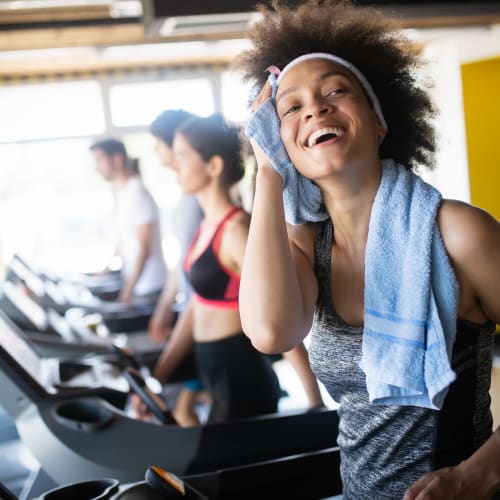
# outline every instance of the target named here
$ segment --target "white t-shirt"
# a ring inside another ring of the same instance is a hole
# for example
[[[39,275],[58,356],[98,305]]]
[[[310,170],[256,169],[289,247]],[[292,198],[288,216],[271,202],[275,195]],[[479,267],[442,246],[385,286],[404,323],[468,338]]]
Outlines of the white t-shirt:
[[[161,290],[166,282],[167,272],[162,250],[158,206],[138,175],[130,178],[124,186],[115,190],[115,213],[118,243],[118,248],[123,264],[122,274],[125,281],[134,272],[139,250],[139,243],[137,232],[139,226],[152,223],[154,225],[153,238],[150,254],[147,259],[142,273],[134,288],[134,295],[144,295]]]

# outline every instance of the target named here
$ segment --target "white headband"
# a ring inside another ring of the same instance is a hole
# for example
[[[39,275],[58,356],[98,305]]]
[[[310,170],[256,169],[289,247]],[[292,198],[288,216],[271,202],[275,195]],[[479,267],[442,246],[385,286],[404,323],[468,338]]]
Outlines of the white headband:
[[[298,64],[304,61],[312,59],[326,59],[336,63],[348,69],[357,79],[371,101],[373,108],[381,126],[387,131],[388,129],[386,122],[381,109],[380,103],[371,85],[359,69],[346,60],[332,54],[319,52],[314,52],[300,56],[288,63],[281,71],[274,66],[270,67],[269,69],[277,78],[278,86],[285,73]],[[277,71],[280,75],[276,75]]]

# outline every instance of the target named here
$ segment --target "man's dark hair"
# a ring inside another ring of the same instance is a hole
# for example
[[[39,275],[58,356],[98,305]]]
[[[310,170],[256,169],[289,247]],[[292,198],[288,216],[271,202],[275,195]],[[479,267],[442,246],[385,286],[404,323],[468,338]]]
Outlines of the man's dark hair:
[[[102,150],[107,156],[111,156],[115,154],[120,154],[126,161],[128,158],[128,154],[127,154],[125,146],[123,142],[117,139],[113,138],[108,138],[102,139],[96,141],[90,146],[90,150]]]
[[[124,161],[124,165],[132,175],[140,175],[139,160],[135,158],[129,158],[124,144],[123,142],[117,139],[113,138],[104,138],[96,141],[91,145],[89,149],[93,151],[96,150],[101,150],[109,157],[117,154],[121,155]]]
[[[267,68],[272,65],[282,68],[290,61],[303,54],[315,52],[325,52],[341,57],[357,67],[371,84],[380,102],[381,108],[388,126],[388,132],[380,147],[380,158],[393,158],[408,169],[433,168],[435,161],[435,135],[432,120],[436,113],[430,97],[416,71],[421,67],[420,48],[406,38],[394,21],[372,8],[359,7],[347,0],[308,0],[293,8],[288,8],[273,0],[272,6],[259,5],[258,9],[264,17],[254,27],[250,35],[253,47],[242,54],[238,66],[243,69],[244,79],[254,82],[254,96],[267,80]]]
[[[160,139],[169,146],[172,147],[174,135],[176,130],[181,124],[196,116],[182,109],[170,109],[164,111],[157,116],[150,125],[149,128],[150,132],[156,137]]]

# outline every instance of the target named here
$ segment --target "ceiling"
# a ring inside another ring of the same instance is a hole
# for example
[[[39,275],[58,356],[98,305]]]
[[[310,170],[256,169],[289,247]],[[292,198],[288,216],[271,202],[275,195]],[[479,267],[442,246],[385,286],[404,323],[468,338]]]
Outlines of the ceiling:
[[[104,67],[130,65],[180,64],[181,59],[188,64],[201,61],[210,63],[228,61],[234,56],[234,50],[222,41],[245,40],[248,30],[258,17],[255,11],[256,0],[0,0],[0,77],[17,78],[46,71],[54,73],[86,70],[91,71]],[[374,4],[399,19],[405,28],[442,28],[465,29],[478,26],[498,31],[500,24],[500,1],[467,2],[443,0],[436,2],[425,0],[356,0],[360,6]],[[183,48],[165,50],[165,43],[173,44],[183,41],[185,46],[196,47],[196,43],[205,42],[205,48],[199,46],[191,53]],[[135,53],[131,48],[149,45],[152,53],[155,47],[162,46],[155,56]],[[118,62],[104,56],[109,48],[124,47]],[[297,4],[301,0],[281,0],[282,4]],[[66,55],[56,51],[66,47]],[[241,48],[233,43],[232,47]],[[259,0],[265,3],[271,0]]]
[[[0,50],[22,50],[35,48],[91,45],[100,46],[123,44],[150,43],[165,41],[236,38],[244,37],[251,24],[256,19],[255,8],[256,0],[0,0]],[[375,4],[401,19],[405,26],[418,27],[489,25],[500,23],[500,1],[463,2],[442,0],[438,2],[413,0],[357,0],[360,5]],[[281,0],[287,4],[296,4],[300,0]],[[271,0],[259,0],[265,4]]]

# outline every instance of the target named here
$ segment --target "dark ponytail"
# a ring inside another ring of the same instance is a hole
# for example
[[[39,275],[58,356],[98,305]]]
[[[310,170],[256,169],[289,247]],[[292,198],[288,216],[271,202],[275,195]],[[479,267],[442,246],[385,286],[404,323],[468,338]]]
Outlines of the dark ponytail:
[[[242,156],[242,146],[240,138],[241,133],[239,128],[233,125],[228,124],[221,114],[217,113],[205,118],[194,118],[187,121],[180,126],[176,132],[180,134],[187,140],[191,147],[197,151],[206,163],[214,156],[219,156],[223,159],[224,165],[224,169],[222,175],[222,181],[225,187],[230,187],[241,179],[244,174],[244,164]]]

